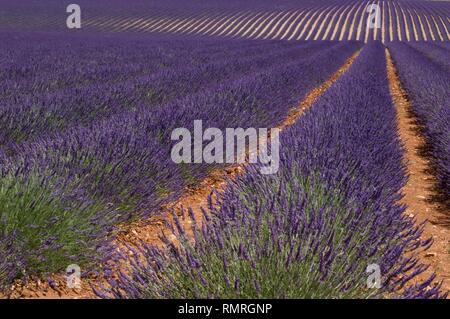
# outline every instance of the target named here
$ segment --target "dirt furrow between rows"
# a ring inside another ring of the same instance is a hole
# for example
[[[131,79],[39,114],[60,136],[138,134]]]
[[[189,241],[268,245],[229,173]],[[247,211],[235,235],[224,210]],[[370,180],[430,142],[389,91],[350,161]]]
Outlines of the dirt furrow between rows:
[[[404,196],[400,202],[407,206],[406,214],[411,218],[414,218],[418,224],[427,221],[422,235],[424,239],[432,237],[434,242],[429,249],[423,252],[419,253],[419,258],[422,263],[430,266],[426,271],[419,276],[416,280],[423,280],[429,277],[431,274],[436,273],[438,280],[443,282],[442,289],[450,292],[450,228],[439,222],[445,213],[442,210],[442,206],[432,200],[435,196],[433,189],[435,189],[436,180],[431,173],[430,160],[422,156],[420,150],[427,144],[424,138],[420,133],[420,128],[414,115],[406,92],[403,88],[397,73],[389,51],[386,48],[386,54],[388,75],[390,91],[397,111],[397,119],[399,134],[405,150],[405,163],[407,168],[408,180],[402,191]]]

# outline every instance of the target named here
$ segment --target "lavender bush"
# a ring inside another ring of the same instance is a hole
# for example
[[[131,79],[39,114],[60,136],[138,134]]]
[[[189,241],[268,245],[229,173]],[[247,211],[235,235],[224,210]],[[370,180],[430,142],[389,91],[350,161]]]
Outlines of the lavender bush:
[[[24,256],[23,247],[20,241],[18,241],[16,233],[14,232],[8,235],[6,234],[4,230],[0,228],[0,292],[7,288],[10,283],[16,278],[20,275],[20,271],[25,268],[25,260]],[[5,223],[2,220],[1,224]]]
[[[448,71],[450,71],[450,64],[449,51],[443,48],[436,43],[420,42],[413,42],[408,45],[413,48],[431,60],[435,63],[441,66]]]

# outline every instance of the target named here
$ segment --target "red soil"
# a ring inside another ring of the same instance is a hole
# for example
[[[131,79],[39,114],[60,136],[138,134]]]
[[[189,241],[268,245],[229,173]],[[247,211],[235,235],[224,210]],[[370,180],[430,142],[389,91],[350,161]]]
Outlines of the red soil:
[[[416,220],[418,224],[428,221],[425,226],[423,234],[423,239],[432,237],[434,242],[428,250],[419,254],[419,258],[422,263],[430,266],[427,271],[420,275],[416,280],[423,280],[427,278],[434,272],[437,274],[437,279],[444,282],[442,287],[444,291],[450,291],[450,228],[440,221],[450,213],[445,205],[432,199],[436,197],[435,190],[436,181],[434,176],[430,173],[431,169],[429,160],[421,155],[420,151],[426,145],[424,137],[420,133],[420,129],[411,108],[406,92],[402,87],[390,55],[388,50],[386,49],[388,75],[391,94],[397,109],[397,118],[399,133],[405,149],[405,161],[408,171],[409,179],[406,185],[403,189],[404,196],[401,203],[407,205],[406,215]]]

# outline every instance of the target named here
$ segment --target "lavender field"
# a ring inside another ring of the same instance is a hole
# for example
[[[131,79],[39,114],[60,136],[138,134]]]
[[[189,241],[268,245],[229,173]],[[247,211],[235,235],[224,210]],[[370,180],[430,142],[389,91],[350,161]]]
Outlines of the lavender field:
[[[450,2],[441,1],[289,0],[211,1],[77,1],[80,14],[66,8],[70,3],[54,0],[19,2],[0,0],[0,298],[85,298],[242,299],[447,298],[450,287]],[[189,143],[179,148],[187,135]]]

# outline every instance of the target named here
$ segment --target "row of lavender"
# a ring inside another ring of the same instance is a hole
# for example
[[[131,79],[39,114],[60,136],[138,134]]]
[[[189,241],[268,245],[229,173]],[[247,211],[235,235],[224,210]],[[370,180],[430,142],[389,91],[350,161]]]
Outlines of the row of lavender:
[[[450,86],[450,52],[448,48],[422,44],[409,45],[397,43],[389,46],[400,78],[411,101],[412,109],[423,129],[428,147],[427,151],[433,163],[439,183],[438,187],[444,198],[448,201],[450,197]]]
[[[12,148],[17,144],[41,135],[56,133],[80,124],[87,125],[93,121],[123,111],[136,109],[141,102],[149,106],[165,103],[176,98],[196,91],[206,84],[212,86],[233,76],[237,77],[248,72],[255,67],[268,67],[280,59],[292,60],[296,56],[295,46],[283,44],[248,45],[240,42],[231,44],[223,54],[224,45],[210,45],[210,49],[204,49],[208,42],[194,42],[176,41],[170,49],[167,41],[159,42],[151,41],[152,47],[146,42],[138,46],[134,41],[123,41],[121,46],[113,45],[110,40],[86,39],[61,40],[56,46],[48,45],[40,53],[40,47],[32,43],[29,52],[37,51],[29,57],[21,54],[10,59],[6,58],[2,63],[3,75],[8,78],[2,84],[3,99],[0,108],[0,124],[3,129],[0,135],[0,145]],[[273,51],[266,56],[259,54],[266,47]],[[45,56],[39,64],[34,59],[34,55]],[[47,44],[52,39],[42,38],[41,42]],[[21,46],[21,39],[12,43]],[[120,64],[108,70],[112,63]],[[86,68],[91,68],[91,72],[85,73]],[[87,53],[94,56],[86,59]],[[253,62],[249,56],[253,55]]]
[[[114,109],[114,105],[107,105],[115,111],[83,125],[68,121],[67,127],[57,125],[53,135],[39,136],[46,132],[45,125],[35,126],[26,135],[36,132],[36,136],[28,141],[15,141],[14,152],[4,151],[0,161],[1,262],[0,269],[5,269],[5,282],[21,274],[36,274],[57,271],[74,262],[84,267],[109,257],[108,243],[114,234],[114,226],[118,223],[139,217],[164,202],[177,197],[186,186],[205,176],[212,165],[175,165],[170,158],[170,134],[175,127],[191,128],[195,119],[203,119],[205,124],[212,127],[269,127],[277,124],[306,93],[330,76],[361,45],[357,43],[338,44],[334,43],[290,45],[266,44],[262,47],[256,42],[252,46],[223,55],[222,60],[204,64],[197,73],[189,68],[185,73],[169,70],[167,74],[181,74],[179,80],[174,76],[160,84],[161,100],[152,104],[145,95],[135,101],[131,110],[125,107]],[[51,100],[31,109],[56,114],[65,120],[65,106]],[[82,124],[90,109],[86,107],[73,115],[74,121],[78,115]],[[252,52],[264,49],[266,57],[249,58],[247,52]],[[143,86],[144,91],[153,89],[153,81],[146,81]],[[14,113],[20,118],[28,109]],[[241,58],[234,57],[233,52],[240,52]],[[97,90],[102,86],[93,85]]]
[[[188,63],[194,65],[210,62],[225,55],[238,56],[252,45],[256,53],[258,49],[257,45],[240,41],[227,44],[216,41],[187,41],[179,38],[175,41],[153,35],[146,42],[139,37],[121,37],[111,38],[104,36],[100,37],[53,34],[49,36],[44,34],[39,34],[32,36],[28,33],[7,32],[0,34],[0,40],[6,45],[1,48],[0,68],[2,72],[0,77],[2,81],[1,96],[14,98],[21,91],[25,90],[24,94],[29,94],[31,88],[34,94],[68,87],[85,85],[100,80],[105,81],[123,81],[136,76],[148,75],[165,69],[183,66]],[[222,52],[226,48],[226,53]]]
[[[365,47],[350,69],[326,92],[298,122],[282,133],[280,172],[270,176],[260,174],[258,165],[248,165],[246,174],[241,176],[220,195],[218,203],[210,202],[211,215],[205,214],[201,230],[192,224],[195,240],[190,242],[185,230],[177,223],[173,230],[181,246],[175,245],[166,237],[167,251],[148,246],[136,253],[137,258],[131,272],[111,281],[111,287],[97,292],[101,297],[130,298],[356,298],[379,297],[394,293],[409,298],[428,298],[445,297],[433,283],[433,276],[424,282],[413,285],[409,281],[426,268],[405,254],[428,247],[431,240],[420,240],[421,228],[414,225],[414,220],[404,215],[404,207],[399,205],[400,191],[406,180],[403,153],[396,126],[396,112],[389,94],[384,49],[380,44]],[[374,272],[378,266],[381,276],[378,288],[368,288],[366,268]],[[148,262],[142,262],[142,252]]]

